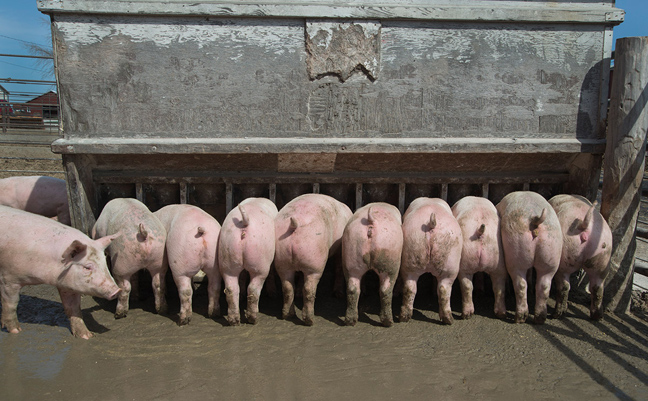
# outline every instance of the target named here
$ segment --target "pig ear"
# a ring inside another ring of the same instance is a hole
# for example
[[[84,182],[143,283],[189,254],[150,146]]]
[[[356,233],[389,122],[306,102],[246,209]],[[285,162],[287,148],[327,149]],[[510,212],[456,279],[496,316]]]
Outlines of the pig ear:
[[[105,250],[111,243],[112,241],[122,235],[122,234],[123,233],[119,232],[118,233],[100,238],[95,241],[98,243],[99,248],[101,248],[101,250]]]
[[[75,239],[62,255],[62,261],[65,263],[72,261],[77,255],[85,251],[88,245],[86,245]]]

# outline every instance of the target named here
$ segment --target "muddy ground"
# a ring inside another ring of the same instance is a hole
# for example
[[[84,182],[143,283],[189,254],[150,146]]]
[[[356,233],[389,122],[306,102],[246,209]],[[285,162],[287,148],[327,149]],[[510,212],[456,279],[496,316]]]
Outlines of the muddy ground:
[[[431,399],[438,396],[445,400],[485,399],[648,400],[648,322],[634,314],[619,316],[607,314],[599,323],[588,320],[587,299],[575,299],[563,320],[550,319],[543,325],[513,324],[514,297],[507,298],[508,318],[504,321],[494,318],[492,292],[475,293],[476,317],[465,321],[460,319],[461,301],[455,286],[452,302],[455,323],[451,326],[441,325],[432,280],[421,277],[413,320],[386,328],[379,326],[377,290],[360,299],[361,313],[357,327],[343,327],[345,302],[321,290],[316,302],[316,318],[313,328],[302,325],[300,320],[280,320],[281,300],[262,296],[259,324],[227,327],[224,318],[212,319],[206,317],[207,296],[203,284],[194,296],[194,318],[189,326],[179,327],[175,323],[179,306],[171,287],[169,293],[170,315],[154,315],[152,297],[143,290],[143,300],[133,300],[127,319],[113,319],[115,303],[86,296],[82,299],[85,321],[95,337],[87,341],[73,338],[56,290],[47,286],[24,287],[17,315],[24,331],[16,335],[0,332],[0,400],[82,400],[253,399]],[[2,159],[8,171],[22,167],[31,171],[59,169],[61,163],[36,145],[25,145],[25,155],[46,160]],[[2,145],[0,155],[7,157],[22,156],[14,147]],[[394,313],[398,312],[400,298],[394,299]]]
[[[194,317],[189,326],[177,327],[178,298],[170,295],[170,315],[154,315],[152,297],[132,302],[128,318],[114,320],[115,302],[83,297],[84,319],[96,336],[89,340],[73,339],[56,290],[47,286],[26,287],[20,297],[19,316],[23,331],[16,335],[0,332],[0,379],[3,399],[67,399],[101,400],[232,399],[433,399],[517,399],[648,400],[648,322],[630,314],[622,316],[607,315],[599,322],[589,321],[587,307],[572,302],[565,319],[548,319],[545,325],[513,324],[514,297],[507,300],[508,318],[504,321],[494,318],[492,293],[476,293],[476,317],[461,321],[459,291],[453,291],[454,325],[441,325],[432,281],[421,279],[413,320],[386,328],[379,326],[379,302],[377,292],[362,299],[360,320],[356,327],[343,327],[344,300],[324,295],[317,297],[315,326],[304,327],[299,319],[280,321],[280,299],[262,297],[259,324],[228,327],[224,319],[206,318],[206,292],[201,285],[194,297]],[[401,305],[397,297],[394,312]]]

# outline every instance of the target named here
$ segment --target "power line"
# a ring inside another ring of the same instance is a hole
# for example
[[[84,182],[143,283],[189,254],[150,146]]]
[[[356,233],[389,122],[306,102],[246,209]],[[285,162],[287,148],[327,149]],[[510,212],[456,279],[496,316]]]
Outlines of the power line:
[[[23,66],[16,64],[3,61],[0,60],[0,63],[2,63],[14,66],[31,70],[39,72],[43,72],[40,70],[28,67]]]
[[[0,37],[3,37],[9,39],[15,40],[20,42],[32,44],[38,46],[42,46],[42,45],[37,43],[23,40],[0,34]]]

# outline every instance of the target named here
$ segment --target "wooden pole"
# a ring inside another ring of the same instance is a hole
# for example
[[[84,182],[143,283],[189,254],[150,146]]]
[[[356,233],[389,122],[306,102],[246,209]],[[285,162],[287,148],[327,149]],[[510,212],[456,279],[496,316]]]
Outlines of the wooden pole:
[[[648,99],[648,37],[619,38],[616,43],[614,72],[610,100],[607,140],[604,162],[604,175],[602,193],[601,213],[608,222],[613,233],[613,251],[605,286],[604,303],[607,310],[617,313],[626,313],[630,307],[636,245],[635,231],[640,202],[646,145],[646,135],[648,128],[648,110],[646,106]]]

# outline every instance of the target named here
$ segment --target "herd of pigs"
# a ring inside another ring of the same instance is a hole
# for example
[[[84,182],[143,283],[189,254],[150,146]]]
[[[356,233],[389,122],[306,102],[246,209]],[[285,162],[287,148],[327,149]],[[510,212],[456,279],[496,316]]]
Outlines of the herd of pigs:
[[[228,324],[240,325],[239,296],[239,276],[245,269],[250,275],[245,316],[248,323],[256,324],[260,293],[273,264],[283,289],[282,318],[294,317],[295,273],[303,272],[303,296],[302,321],[312,326],[316,290],[328,259],[340,249],[347,294],[346,324],[357,324],[361,277],[371,269],[378,274],[381,305],[380,320],[385,327],[393,324],[392,299],[396,280],[401,275],[403,296],[399,320],[405,322],[411,319],[418,277],[428,272],[436,277],[440,319],[447,324],[453,323],[450,300],[453,283],[458,277],[462,296],[462,318],[470,318],[474,313],[472,276],[479,271],[490,275],[495,299],[494,314],[506,318],[505,287],[510,276],[516,296],[515,322],[525,322],[528,316],[527,277],[534,267],[536,278],[534,322],[543,324],[547,315],[547,301],[553,280],[557,299],[554,317],[560,317],[567,308],[570,275],[583,267],[589,277],[591,297],[590,315],[593,320],[602,316],[603,285],[612,249],[612,235],[607,223],[586,198],[572,195],[559,195],[548,200],[531,191],[511,192],[495,205],[485,198],[466,196],[451,206],[439,198],[415,198],[402,217],[398,209],[387,203],[370,203],[353,212],[346,205],[324,194],[304,194],[290,201],[280,210],[267,198],[248,198],[230,211],[221,225],[211,216],[194,205],[168,205],[153,213],[137,199],[115,198],[105,205],[92,230],[92,239],[70,225],[65,181],[50,177],[13,177],[0,180],[0,219],[3,228],[0,238],[0,287],[2,306],[1,327],[14,334],[20,331],[16,310],[22,286],[46,283],[57,287],[74,336],[85,338],[92,337],[81,316],[81,293],[117,301],[115,319],[127,316],[132,275],[144,268],[151,273],[156,312],[166,313],[165,274],[170,269],[180,297],[179,325],[188,324],[192,315],[192,278],[202,270],[207,278],[208,316],[220,315],[219,301],[222,281],[225,286]]]

